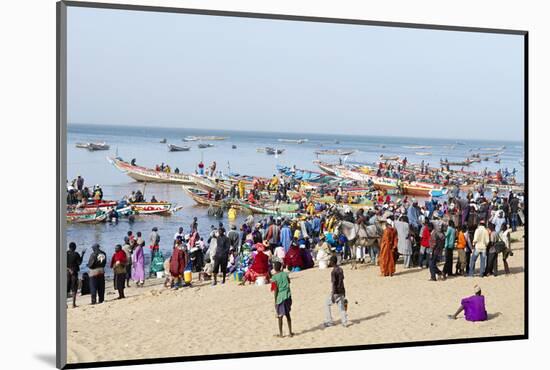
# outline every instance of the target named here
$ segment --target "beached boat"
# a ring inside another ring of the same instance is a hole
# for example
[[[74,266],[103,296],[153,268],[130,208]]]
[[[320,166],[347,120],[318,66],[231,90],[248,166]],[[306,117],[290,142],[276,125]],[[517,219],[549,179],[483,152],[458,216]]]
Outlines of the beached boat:
[[[443,166],[468,166],[470,165],[475,161],[467,159],[469,160],[463,161],[440,161],[440,164]]]
[[[167,202],[154,202],[156,203],[148,202],[137,202],[135,203],[129,203],[131,207],[133,212],[137,214],[170,214],[173,208],[171,203]]]
[[[238,199],[237,203],[242,209],[250,211],[252,213],[259,214],[263,214],[284,217],[290,217],[292,218],[300,216],[300,212],[297,212],[299,206],[296,204],[291,203],[291,204],[282,203],[279,205],[269,205],[251,204]]]
[[[180,173],[178,174],[171,172],[169,173],[139,166],[132,166],[130,163],[126,162],[119,158],[108,158],[106,159],[118,169],[133,179],[140,182],[170,183],[174,184],[191,185],[195,184],[194,179],[187,174]]]
[[[191,148],[188,146],[184,146],[182,147],[171,144],[168,144],[169,151],[172,152],[189,151]]]
[[[303,143],[308,142],[308,139],[278,139],[279,142],[290,143],[302,144]]]
[[[354,154],[357,151],[353,150],[333,149],[326,149],[324,150],[317,150],[316,149],[315,154],[320,155],[328,155],[345,156]]]
[[[182,186],[182,188],[187,195],[192,199],[199,205],[204,206],[209,206],[221,208],[228,208],[233,204],[229,201],[225,200],[214,200],[214,194],[211,192],[196,188],[187,186]]]
[[[281,154],[286,150],[284,149],[277,149],[270,147],[266,147],[265,149],[265,153],[269,155],[276,155]]]
[[[200,143],[199,145],[198,143],[198,148],[203,149],[207,148],[214,147],[214,145],[209,143]]]
[[[82,223],[93,224],[100,223],[105,221],[107,217],[107,213],[100,211],[80,211],[76,212],[68,212],[66,216],[67,223]]]

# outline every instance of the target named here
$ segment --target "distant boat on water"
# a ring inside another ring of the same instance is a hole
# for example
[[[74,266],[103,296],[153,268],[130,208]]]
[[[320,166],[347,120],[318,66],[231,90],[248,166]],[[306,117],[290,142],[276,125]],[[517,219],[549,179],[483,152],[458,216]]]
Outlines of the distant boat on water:
[[[466,145],[464,142],[456,141],[455,144],[458,145]]]
[[[326,149],[324,150],[319,150],[315,151],[315,154],[320,155],[332,155],[345,156],[354,154],[357,151],[353,150],[331,149]]]
[[[200,143],[199,145],[198,143],[198,148],[203,149],[207,148],[214,147],[214,145],[209,143]]]
[[[199,138],[195,136],[187,136],[183,138],[182,141],[187,142],[191,142],[200,140],[199,139]]]
[[[104,142],[98,143],[93,143],[89,142],[91,143],[77,143],[76,146],[78,148],[82,148],[87,149],[90,151],[109,150],[110,146]]]
[[[190,147],[188,146],[184,146],[182,147],[171,144],[168,144],[169,151],[172,152],[189,151],[190,149]]]
[[[433,154],[430,152],[417,152],[414,154],[421,156],[430,156]]]
[[[302,144],[303,143],[308,142],[308,139],[303,138],[301,139],[280,139],[282,138],[278,139],[279,142],[290,143]]]
[[[411,146],[403,146],[403,148],[414,149],[430,149],[433,147],[431,146],[426,146],[415,145]]]
[[[286,150],[284,149],[277,149],[270,147],[266,147],[265,149],[265,153],[269,155],[276,155],[281,154]]]

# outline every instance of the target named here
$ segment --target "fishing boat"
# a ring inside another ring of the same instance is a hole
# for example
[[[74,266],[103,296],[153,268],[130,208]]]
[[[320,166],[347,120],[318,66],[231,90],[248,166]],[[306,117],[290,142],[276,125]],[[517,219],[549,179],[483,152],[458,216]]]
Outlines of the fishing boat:
[[[220,141],[228,139],[226,138],[228,137],[216,136],[199,136],[195,137],[199,140],[206,141]]]
[[[465,161],[440,161],[440,164],[443,166],[469,166],[475,161],[468,159]]]
[[[228,208],[231,206],[231,202],[224,200],[214,200],[214,196],[212,192],[206,191],[202,189],[186,186],[182,186],[182,188],[187,195],[192,199],[199,205],[204,206],[223,208]]]
[[[165,183],[187,185],[192,185],[196,182],[187,174],[180,173],[178,174],[170,172],[169,173],[139,166],[134,166],[129,163],[124,161],[120,158],[108,158],[106,159],[118,169],[133,179],[139,182],[146,182]]]
[[[199,138],[195,136],[187,136],[183,138],[182,141],[187,142],[191,142],[200,140],[199,139]]]
[[[499,164],[501,163],[501,159],[499,158],[497,158],[494,162],[494,163]]]
[[[172,204],[168,202],[138,202],[134,203],[129,203],[131,207],[133,212],[137,214],[145,214],[149,215],[154,214],[167,214],[172,213]]]
[[[478,150],[487,151],[502,151],[506,149],[506,146],[501,146],[499,147],[495,147],[481,148]]]
[[[416,155],[423,156],[430,156],[433,154],[430,152],[415,152]]]
[[[66,219],[68,223],[80,223],[95,224],[100,223],[105,221],[107,217],[106,213],[102,211],[80,211],[76,212],[68,212],[66,215]]]
[[[397,161],[401,158],[398,156],[388,156],[380,155],[379,160],[382,161]]]
[[[77,206],[68,206],[67,209],[74,212],[89,212],[98,210],[101,211],[106,212],[113,208],[117,208],[118,202],[116,201],[101,201],[98,203],[92,202],[85,205]]]
[[[322,183],[326,183],[334,180],[334,177],[326,175],[326,174],[319,172],[288,167],[287,166],[277,165],[276,167],[279,173],[283,174],[283,175],[295,178],[295,179],[307,182]]]
[[[290,143],[301,144],[309,141],[307,140],[309,139],[305,139],[301,138],[303,139],[278,139],[279,142]]]
[[[286,150],[284,149],[277,149],[270,147],[266,147],[265,149],[265,153],[269,155],[277,155],[281,154]]]
[[[160,140],[160,143],[164,144],[167,143],[167,139],[165,138],[164,138]]]
[[[289,204],[283,203],[279,205],[269,205],[251,204],[238,199],[237,203],[242,209],[247,210],[252,213],[259,214],[263,214],[284,217],[290,217],[292,218],[300,216],[300,212],[296,212],[300,207],[296,204]]]
[[[91,151],[108,150],[109,150],[110,146],[104,142],[100,143],[88,143],[88,147],[87,149]]]
[[[80,148],[87,149],[89,145],[89,143],[76,143],[76,148]]]
[[[317,150],[316,149],[315,154],[320,155],[330,155],[345,156],[354,154],[357,151],[353,150],[333,149],[326,149],[324,150]]]
[[[173,144],[168,144],[169,151],[172,152],[189,151],[191,148],[188,146],[182,146],[184,147],[177,146]]]
[[[198,148],[203,149],[207,148],[214,147],[214,145],[209,143],[200,143],[199,145],[198,143]]]
[[[403,146],[403,148],[412,149],[430,149],[433,147],[431,146],[425,146],[417,145],[413,145],[411,146]]]
[[[456,141],[455,144],[458,145],[466,145],[464,142]]]
[[[265,153],[265,148],[261,147],[263,148],[258,148],[255,150],[259,153]]]
[[[237,146],[236,145],[232,145],[232,149],[237,149]]]

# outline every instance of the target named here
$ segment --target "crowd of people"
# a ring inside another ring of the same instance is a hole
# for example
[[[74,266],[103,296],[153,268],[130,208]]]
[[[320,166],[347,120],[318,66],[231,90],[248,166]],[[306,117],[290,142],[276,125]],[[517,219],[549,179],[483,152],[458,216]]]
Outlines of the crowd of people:
[[[224,284],[229,274],[242,284],[272,284],[280,333],[282,337],[283,317],[287,318],[289,334],[292,333],[290,311],[292,302],[291,298],[289,273],[312,268],[333,268],[331,275],[331,292],[326,301],[326,326],[332,325],[331,305],[339,307],[342,325],[347,326],[347,306],[342,265],[348,262],[370,264],[380,269],[380,276],[389,277],[396,273],[396,264],[402,260],[404,270],[412,268],[428,269],[430,281],[444,280],[453,276],[497,276],[500,256],[506,274],[511,273],[507,261],[513,254],[511,233],[525,223],[523,195],[514,193],[486,195],[484,188],[461,196],[451,191],[447,200],[439,202],[435,197],[421,205],[414,198],[384,199],[371,208],[354,211],[349,207],[326,206],[321,212],[313,212],[297,218],[269,216],[256,220],[251,214],[239,227],[232,223],[227,230],[222,221],[205,232],[199,230],[198,219],[194,218],[188,228],[180,227],[174,236],[163,242],[164,249],[172,248],[168,257],[161,252],[161,236],[156,227],[152,229],[147,240],[139,233],[128,232],[109,260],[99,245],[94,244],[86,265],[92,304],[103,302],[105,293],[105,269],[108,262],[114,274],[113,284],[121,300],[125,297],[124,290],[133,280],[138,287],[143,287],[146,278],[145,251],[149,248],[151,255],[149,275],[166,274],[166,287],[174,289],[192,286],[190,272],[198,273],[200,281],[210,281],[212,286]],[[85,257],[77,252],[75,243],[71,243],[67,254],[69,291],[73,292],[74,306],[79,272]],[[475,295],[463,301],[454,318],[463,310],[476,320],[483,319],[484,302],[480,299],[481,290],[476,288]],[[350,235],[344,227],[345,223],[353,226],[357,235]],[[371,236],[367,231],[361,243],[359,229],[375,230]]]

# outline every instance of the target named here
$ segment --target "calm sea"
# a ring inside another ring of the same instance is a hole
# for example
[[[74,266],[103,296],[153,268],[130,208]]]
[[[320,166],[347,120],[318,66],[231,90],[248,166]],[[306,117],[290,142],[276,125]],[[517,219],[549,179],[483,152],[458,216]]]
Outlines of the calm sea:
[[[171,216],[138,216],[133,224],[123,221],[116,224],[81,225],[68,225],[67,232],[68,242],[73,241],[77,243],[79,252],[86,249],[89,257],[92,243],[99,243],[110,259],[116,244],[121,244],[128,230],[139,231],[147,238],[153,226],[158,227],[161,237],[161,249],[166,255],[170,254],[173,236],[181,225],[187,231],[193,217],[198,217],[200,235],[207,235],[211,225],[217,225],[219,220],[207,216],[206,208],[196,206],[183,192],[179,185],[137,183],[119,171],[107,161],[106,156],[119,156],[128,161],[135,157],[138,165],[152,167],[163,162],[183,172],[194,172],[198,163],[202,160],[208,166],[216,160],[218,170],[269,177],[276,173],[276,165],[295,165],[299,168],[318,170],[312,162],[317,158],[314,151],[320,149],[356,149],[357,153],[349,157],[349,161],[371,163],[376,162],[380,154],[406,156],[410,162],[418,162],[422,160],[435,166],[442,157],[451,160],[463,160],[471,153],[483,148],[495,148],[506,146],[500,165],[488,160],[471,166],[470,170],[517,168],[517,180],[523,183],[523,168],[519,162],[524,156],[523,142],[498,141],[458,140],[462,145],[455,145],[457,140],[450,139],[431,139],[334,135],[274,133],[149,127],[108,126],[76,124],[69,124],[67,139],[67,175],[70,181],[78,175],[84,176],[86,186],[102,185],[105,199],[119,199],[137,189],[144,191],[147,199],[154,195],[159,200],[165,200],[182,205],[183,209]],[[186,136],[199,136],[204,135],[227,136],[226,140],[213,142],[214,148],[198,149],[197,142],[185,143],[180,139]],[[74,147],[77,142],[107,142],[111,150],[91,152]],[[191,146],[190,152],[169,152],[166,144],[158,142],[165,137],[170,144]],[[257,148],[266,146],[285,149],[284,153],[276,157],[257,152]],[[281,143],[279,139],[309,139],[305,144]],[[432,147],[428,149],[403,148],[416,145]],[[418,156],[415,152],[431,152],[432,156]],[[335,161],[337,157],[322,156],[322,160]],[[150,260],[149,251],[146,251],[146,265]],[[239,215],[237,223],[245,217]],[[221,219],[226,225],[228,219]]]

